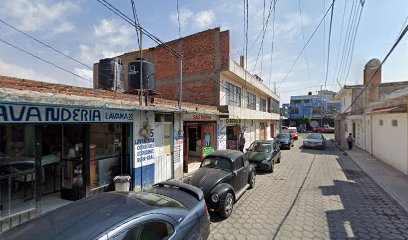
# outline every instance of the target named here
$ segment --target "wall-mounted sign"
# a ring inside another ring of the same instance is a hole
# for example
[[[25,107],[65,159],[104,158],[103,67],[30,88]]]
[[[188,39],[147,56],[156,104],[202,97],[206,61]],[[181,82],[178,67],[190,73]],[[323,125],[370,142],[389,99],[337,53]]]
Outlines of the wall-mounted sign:
[[[72,107],[48,106],[20,105],[6,104],[0,104],[0,122],[5,123],[37,123],[44,122],[42,123],[71,122],[133,122],[133,113],[128,111],[114,110],[94,109],[90,108]]]
[[[195,114],[184,114],[182,118],[185,121],[215,121],[216,119],[216,117],[212,115]]]
[[[240,125],[241,123],[241,119],[226,119],[224,120],[226,125]]]

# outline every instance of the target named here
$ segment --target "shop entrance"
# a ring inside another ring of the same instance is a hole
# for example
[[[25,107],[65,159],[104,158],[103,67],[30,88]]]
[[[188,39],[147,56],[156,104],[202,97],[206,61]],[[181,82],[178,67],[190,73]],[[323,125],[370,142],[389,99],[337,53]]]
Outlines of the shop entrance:
[[[208,154],[216,150],[216,123],[185,123],[184,126],[185,139],[184,146],[185,151],[184,158],[184,172],[186,173],[194,171],[198,169],[200,165],[203,158]]]
[[[241,128],[239,125],[235,125],[233,126],[227,126],[226,129],[227,140],[227,144],[226,148],[228,149],[235,150],[239,150],[239,142],[240,138]]]

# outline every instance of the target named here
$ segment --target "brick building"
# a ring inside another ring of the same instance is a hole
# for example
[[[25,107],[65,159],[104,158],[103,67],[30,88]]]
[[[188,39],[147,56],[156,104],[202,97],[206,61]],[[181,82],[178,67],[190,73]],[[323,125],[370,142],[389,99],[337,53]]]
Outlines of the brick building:
[[[254,140],[271,138],[275,135],[278,128],[279,116],[279,104],[280,98],[265,85],[259,77],[246,71],[243,64],[238,64],[230,58],[230,36],[229,31],[220,31],[220,28],[214,28],[162,44],[148,49],[144,49],[142,53],[143,59],[156,65],[157,90],[164,99],[179,100],[180,74],[180,61],[168,48],[172,48],[176,53],[182,51],[183,57],[182,76],[183,80],[182,89],[182,101],[186,102],[216,106],[223,115],[217,119],[207,116],[192,116],[184,115],[183,124],[185,153],[185,171],[189,171],[188,166],[190,162],[198,162],[206,152],[218,149],[238,149],[239,134],[243,132],[246,139],[246,148]],[[129,64],[140,57],[138,50],[114,57],[120,59],[124,68],[125,90],[129,83],[127,74]],[[94,66],[94,87],[99,89],[98,82],[98,62]],[[204,137],[210,135],[211,141],[204,141]]]

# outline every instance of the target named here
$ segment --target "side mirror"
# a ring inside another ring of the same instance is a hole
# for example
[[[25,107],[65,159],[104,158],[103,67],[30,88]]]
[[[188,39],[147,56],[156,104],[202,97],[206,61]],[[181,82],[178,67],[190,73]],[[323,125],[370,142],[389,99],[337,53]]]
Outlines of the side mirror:
[[[237,171],[234,171],[232,172],[233,176],[237,176]]]
[[[249,151],[249,148],[244,149],[247,151]]]

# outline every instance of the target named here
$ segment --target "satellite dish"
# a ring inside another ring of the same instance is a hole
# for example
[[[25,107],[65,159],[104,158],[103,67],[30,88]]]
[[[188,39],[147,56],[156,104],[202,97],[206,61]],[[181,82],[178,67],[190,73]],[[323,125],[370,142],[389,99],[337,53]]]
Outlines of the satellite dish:
[[[318,126],[318,122],[314,120],[310,122],[310,126],[313,128],[319,127]]]

